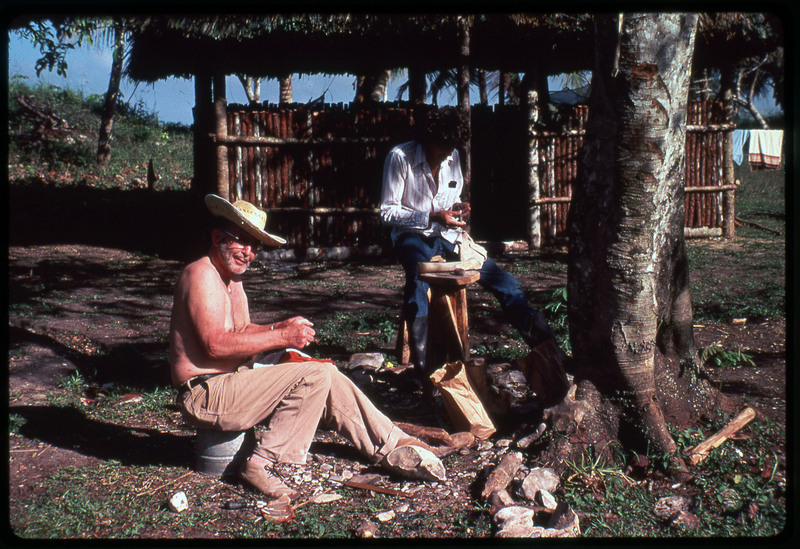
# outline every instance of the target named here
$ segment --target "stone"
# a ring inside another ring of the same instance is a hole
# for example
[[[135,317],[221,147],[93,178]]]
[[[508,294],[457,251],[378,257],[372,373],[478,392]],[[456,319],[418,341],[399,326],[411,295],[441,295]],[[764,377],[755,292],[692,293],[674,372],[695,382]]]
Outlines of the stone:
[[[536,430],[531,434],[519,439],[516,444],[521,449],[525,449],[529,447],[532,443],[539,439],[544,432],[546,428],[546,423],[540,423]]]
[[[690,512],[684,510],[680,510],[677,514],[672,520],[672,525],[677,526],[681,526],[688,530],[697,530],[700,526],[700,520],[697,516]]]
[[[493,444],[491,441],[485,440],[480,442],[477,446],[477,451],[481,452],[489,450],[493,448]]]
[[[538,503],[544,507],[549,510],[555,510],[558,504],[555,498],[549,491],[545,490],[539,490],[537,495],[537,499]]]
[[[566,431],[571,426],[575,426],[580,425],[588,410],[587,405],[582,401],[577,401],[566,397],[562,402],[552,407],[545,410],[544,417],[552,426],[555,431],[562,432]]]
[[[391,451],[384,459],[382,463],[391,471],[406,477],[420,480],[437,481],[446,481],[447,478],[445,469],[440,459],[436,457],[433,453],[423,448],[416,446],[400,446]]]
[[[174,494],[169,500],[168,505],[171,511],[178,513],[185,512],[188,508],[188,499],[185,492],[181,491]]]
[[[349,369],[357,369],[359,368],[370,371],[376,371],[382,368],[385,360],[385,357],[383,353],[356,353],[351,356],[349,363]]]
[[[577,537],[581,534],[580,527],[579,518],[569,505],[563,502],[559,502],[549,520],[542,537]]]
[[[375,518],[381,522],[389,522],[395,518],[396,514],[394,510],[388,510],[375,514]]]
[[[491,506],[490,513],[495,514],[500,510],[506,507],[514,506],[514,500],[507,490],[503,489],[492,492],[489,497],[489,502]]]
[[[690,511],[693,503],[692,499],[686,496],[681,496],[669,496],[660,498],[655,504],[653,512],[659,518],[667,520],[671,520],[678,515],[681,511]]]
[[[364,474],[353,475],[348,479],[354,482],[365,484],[370,484],[374,485],[379,483],[383,479],[382,475],[375,473],[366,473]]]
[[[460,449],[465,449],[471,447],[475,442],[475,437],[472,433],[468,432],[459,432],[451,435],[452,447]]]
[[[560,480],[557,474],[552,468],[533,468],[523,481],[521,486],[523,494],[529,501],[534,501],[538,492],[542,490],[552,493],[559,487]]]
[[[493,515],[493,520],[497,527],[496,537],[524,538],[535,537],[536,530],[542,531],[543,528],[534,526],[533,520],[534,516],[534,510],[520,506],[508,506],[503,508]]]
[[[342,495],[333,493],[323,493],[313,497],[312,500],[313,502],[318,504],[329,503],[342,499]]]
[[[377,525],[370,521],[365,519],[357,526],[355,534],[359,538],[365,539],[377,537]]]

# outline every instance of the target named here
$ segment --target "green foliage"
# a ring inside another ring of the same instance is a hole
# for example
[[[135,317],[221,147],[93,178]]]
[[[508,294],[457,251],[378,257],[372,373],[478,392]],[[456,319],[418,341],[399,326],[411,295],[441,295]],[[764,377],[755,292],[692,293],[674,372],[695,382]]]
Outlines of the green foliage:
[[[18,414],[10,414],[8,422],[9,422],[9,435],[18,435],[20,429],[26,422],[25,418]]]
[[[724,368],[735,368],[741,366],[755,366],[755,363],[749,355],[743,351],[742,347],[738,343],[734,343],[734,349],[730,350],[724,349],[719,341],[704,348],[700,354],[701,363],[705,366]]]
[[[611,479],[617,479],[629,484],[633,483],[633,480],[609,463],[605,448],[597,452],[594,447],[590,445],[582,453],[579,460],[564,459],[566,477],[564,483],[567,490],[574,490],[583,493],[608,490],[610,485],[616,486],[617,482]]]
[[[96,168],[97,138],[103,101],[103,95],[91,95],[85,98],[71,90],[40,83],[32,87],[21,76],[9,79],[9,165],[13,178],[36,177],[55,185],[126,188],[147,186],[148,166],[151,159],[158,179],[156,189],[185,189],[189,187],[193,172],[193,138],[189,127],[175,123],[161,124],[155,114],[147,110],[142,102],[132,105],[121,102],[117,104],[112,145],[111,163],[105,171]],[[24,96],[39,109],[50,111],[67,123],[52,136],[43,137],[37,128],[36,121],[16,100]]]
[[[526,344],[516,340],[508,342],[487,342],[476,345],[471,351],[472,355],[485,357],[489,360],[499,362],[512,362],[518,359],[525,357],[530,351]]]
[[[549,302],[543,307],[547,314],[548,322],[553,331],[560,346],[566,354],[571,354],[571,342],[569,338],[569,332],[567,304],[567,287],[564,286],[557,289],[551,294]]]

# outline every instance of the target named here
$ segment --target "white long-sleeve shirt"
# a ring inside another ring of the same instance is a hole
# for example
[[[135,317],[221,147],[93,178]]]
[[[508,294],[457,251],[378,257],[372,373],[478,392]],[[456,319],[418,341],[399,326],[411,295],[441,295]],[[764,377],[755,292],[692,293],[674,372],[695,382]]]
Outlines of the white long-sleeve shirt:
[[[447,229],[435,220],[432,224],[428,216],[432,212],[452,209],[453,204],[460,201],[463,183],[459,154],[456,149],[440,164],[438,176],[435,181],[421,144],[415,141],[410,141],[394,147],[387,156],[384,167],[380,213],[382,222],[392,227],[391,238],[394,243],[400,234],[407,232],[415,232],[426,236],[439,235],[451,243],[459,242],[462,230],[458,228]]]

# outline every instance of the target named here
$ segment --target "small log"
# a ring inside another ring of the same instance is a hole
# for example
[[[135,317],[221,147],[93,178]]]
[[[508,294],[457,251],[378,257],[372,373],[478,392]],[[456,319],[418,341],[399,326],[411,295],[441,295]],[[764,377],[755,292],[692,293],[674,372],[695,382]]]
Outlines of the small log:
[[[782,233],[778,231],[752,221],[746,220],[736,217],[735,221],[741,224],[746,224],[772,233],[778,235],[782,235]]]
[[[522,464],[522,454],[518,452],[514,452],[506,455],[488,477],[481,495],[485,500],[494,492],[505,490]]]
[[[721,227],[684,227],[684,234],[685,238],[699,238],[716,237],[723,236],[723,232]]]
[[[442,429],[416,425],[414,424],[399,422],[394,422],[397,427],[406,433],[422,440],[429,444],[448,446],[453,446],[453,441],[450,435]]]
[[[734,434],[741,429],[755,417],[755,412],[751,407],[747,407],[725,426],[716,433],[694,447],[688,450],[688,457],[686,461],[689,465],[695,465],[704,459],[708,454],[711,449],[719,446]]]

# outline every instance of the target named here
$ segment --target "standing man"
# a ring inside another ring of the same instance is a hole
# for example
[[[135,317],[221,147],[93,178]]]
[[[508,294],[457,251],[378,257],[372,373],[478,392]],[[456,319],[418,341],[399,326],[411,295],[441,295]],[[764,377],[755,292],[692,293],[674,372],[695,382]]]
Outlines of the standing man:
[[[424,398],[430,403],[432,395],[428,369],[440,366],[426,364],[428,324],[428,284],[419,279],[418,262],[428,262],[437,254],[451,261],[457,259],[466,219],[470,213],[470,205],[461,201],[463,181],[459,151],[469,138],[465,112],[454,107],[446,107],[439,110],[428,110],[419,122],[418,139],[395,146],[389,153],[384,164],[381,206],[381,222],[391,227],[391,237],[396,255],[405,270],[404,315],[407,320],[411,358],[416,374],[422,378]],[[508,322],[518,330],[527,344],[533,349],[543,346],[550,348],[546,356],[558,355],[561,362],[564,358],[542,313],[530,307],[519,281],[488,257],[480,269],[480,284],[495,295]]]
[[[319,423],[346,437],[368,458],[391,469],[389,454],[405,446],[426,447],[423,443],[407,435],[375,407],[363,393],[329,361],[294,362],[257,367],[246,367],[253,357],[265,352],[288,348],[302,349],[314,340],[315,332],[309,320],[297,316],[267,326],[251,322],[246,294],[242,285],[242,277],[261,245],[274,247],[286,243],[283,239],[265,232],[266,214],[248,202],[238,201],[232,204],[215,194],[205,197],[206,206],[215,217],[208,254],[187,266],[182,273],[175,291],[169,339],[172,383],[178,388],[177,402],[185,418],[196,427],[235,431],[246,430],[266,420],[266,426],[258,438],[254,451],[241,470],[242,479],[269,497],[287,496],[296,500],[301,493],[288,487],[272,470],[275,462],[305,464],[309,447]],[[404,471],[411,478],[427,478],[422,471]],[[436,456],[432,456],[443,474],[444,469]]]

